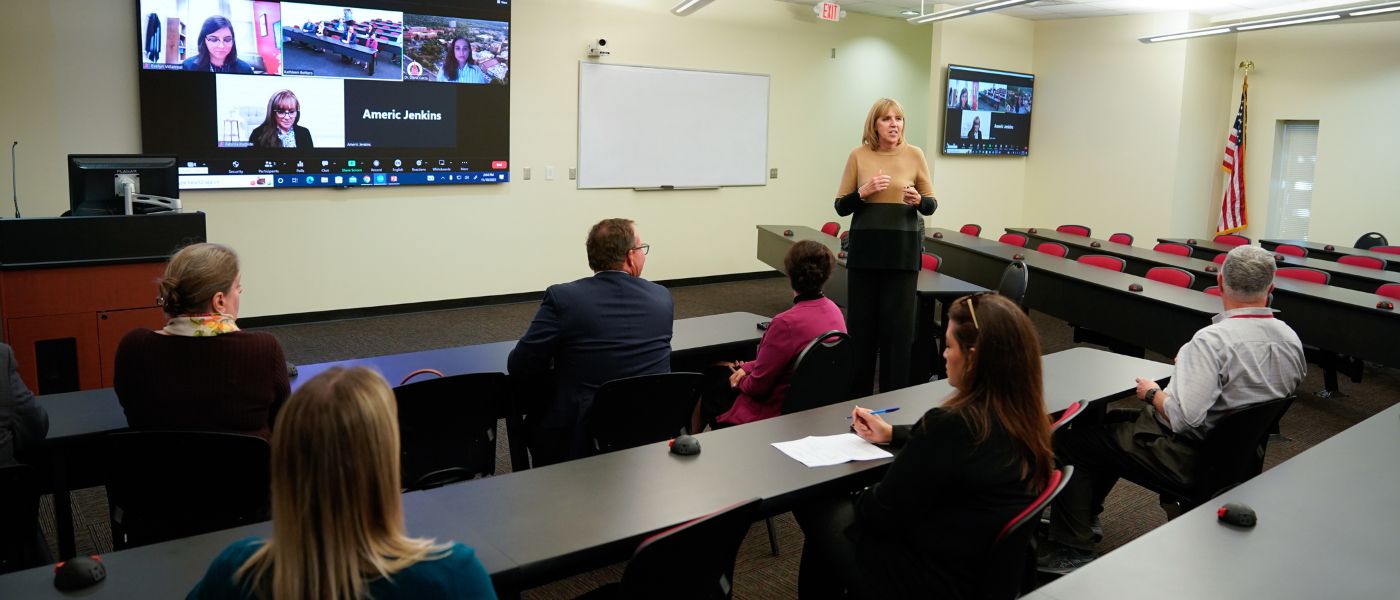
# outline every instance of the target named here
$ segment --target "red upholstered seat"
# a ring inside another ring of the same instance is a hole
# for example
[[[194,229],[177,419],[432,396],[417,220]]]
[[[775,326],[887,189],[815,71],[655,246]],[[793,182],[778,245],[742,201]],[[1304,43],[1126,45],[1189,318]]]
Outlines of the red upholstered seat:
[[[980,225],[976,224],[964,224],[959,231],[965,235],[979,236],[982,229]]]
[[[1057,232],[1081,236],[1087,236],[1091,235],[1089,227],[1078,225],[1066,224],[1068,225],[1062,225],[1056,228]]]
[[[937,272],[941,263],[941,258],[937,255],[925,252],[921,254],[921,265],[922,269]]]
[[[1338,263],[1365,268],[1384,270],[1387,264],[1385,260],[1368,256],[1340,256],[1337,261]]]
[[[1009,244],[1015,246],[1024,248],[1028,240],[1027,240],[1026,236],[1015,233],[1005,233],[998,238],[998,242]]]
[[[1400,284],[1384,284],[1377,289],[1376,294],[1392,298],[1400,299]]]
[[[1330,274],[1324,271],[1309,268],[1295,267],[1286,267],[1277,269],[1276,276],[1316,283],[1327,284],[1330,282]]]
[[[1286,255],[1298,257],[1307,257],[1308,253],[1306,249],[1300,246],[1285,244],[1281,244],[1275,248],[1275,252]]]
[[[1132,245],[1134,241],[1133,235],[1126,233],[1113,233],[1109,238],[1108,241],[1115,243],[1126,245]]]
[[[1396,254],[1400,255],[1400,246],[1375,246],[1369,249],[1370,250],[1376,252],[1380,252],[1390,254]]]
[[[1222,292],[1219,286],[1211,286],[1204,289],[1203,292],[1217,297],[1222,296]]]
[[[836,222],[828,222],[822,226],[821,231],[826,234],[834,237],[837,236],[840,230],[840,225]]]
[[[1054,242],[1043,242],[1037,246],[1037,251],[1047,254],[1059,257],[1066,257],[1068,253],[1068,248],[1062,244]]]
[[[1078,262],[1097,267],[1119,272],[1123,271],[1126,265],[1124,260],[1117,257],[1105,255],[1085,255],[1078,258]]]
[[[1191,273],[1182,269],[1171,267],[1155,267],[1148,270],[1145,275],[1147,279],[1161,282],[1186,288],[1190,288],[1194,282],[1194,275]]]
[[[1170,243],[1157,243],[1152,250],[1156,251],[1178,255],[1186,257],[1190,257],[1192,253],[1190,247],[1184,244]]]
[[[1216,243],[1235,246],[1251,244],[1251,240],[1247,237],[1236,234],[1225,234],[1216,236],[1214,240]]]
[[[1228,255],[1224,253],[1220,253],[1215,256],[1211,259],[1214,263],[1223,265]]]

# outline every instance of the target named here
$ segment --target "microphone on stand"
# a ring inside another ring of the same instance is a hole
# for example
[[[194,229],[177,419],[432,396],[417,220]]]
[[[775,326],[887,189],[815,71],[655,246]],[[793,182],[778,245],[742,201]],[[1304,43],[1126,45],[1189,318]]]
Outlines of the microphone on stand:
[[[12,189],[14,201],[15,217],[16,219],[21,218],[17,198],[17,180],[16,155],[18,142],[17,140],[12,142]]]

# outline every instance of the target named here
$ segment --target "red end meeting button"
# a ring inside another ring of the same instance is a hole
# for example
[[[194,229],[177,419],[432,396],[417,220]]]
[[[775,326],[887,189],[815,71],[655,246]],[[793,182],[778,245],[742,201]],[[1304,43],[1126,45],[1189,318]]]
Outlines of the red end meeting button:
[[[492,170],[503,170],[508,168],[508,164],[507,161],[492,161],[491,166]]]

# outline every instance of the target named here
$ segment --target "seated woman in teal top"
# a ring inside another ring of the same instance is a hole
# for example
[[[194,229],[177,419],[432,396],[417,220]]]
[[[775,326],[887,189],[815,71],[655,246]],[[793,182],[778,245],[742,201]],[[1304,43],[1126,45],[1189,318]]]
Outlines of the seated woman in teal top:
[[[405,535],[400,494],[400,444],[393,393],[386,382],[372,370],[332,368],[305,383],[282,407],[271,440],[271,491],[273,534],[270,540],[250,538],[235,542],[216,558],[188,598],[285,598],[337,600],[412,598],[496,599],[491,580],[471,549],[459,543],[442,544]]]

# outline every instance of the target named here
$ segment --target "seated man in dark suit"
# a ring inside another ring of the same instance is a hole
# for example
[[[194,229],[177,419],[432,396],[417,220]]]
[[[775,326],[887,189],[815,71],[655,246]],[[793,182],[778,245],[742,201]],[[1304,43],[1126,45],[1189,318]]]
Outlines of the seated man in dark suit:
[[[47,413],[37,403],[33,395],[19,376],[17,363],[10,346],[0,343],[0,467],[16,463],[16,456],[31,448],[46,436],[49,424]]]
[[[669,372],[674,309],[670,291],[640,277],[650,245],[643,244],[631,220],[609,218],[592,227],[586,243],[588,261],[594,276],[549,287],[531,324],[509,356],[508,367],[512,376],[535,379],[552,368],[559,379],[553,398],[527,410],[533,464],[537,466],[588,456],[591,446],[584,422],[596,390],[605,382],[621,378]]]

